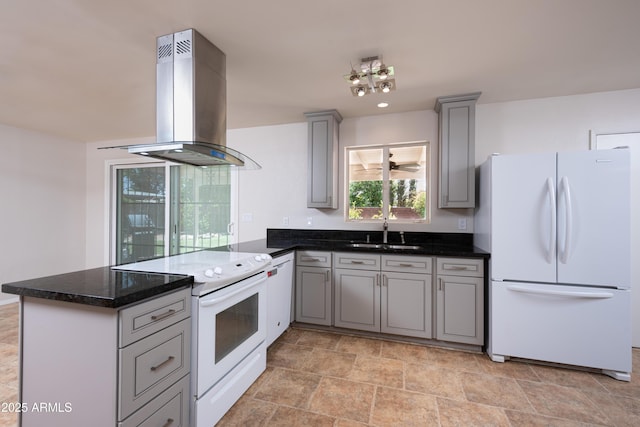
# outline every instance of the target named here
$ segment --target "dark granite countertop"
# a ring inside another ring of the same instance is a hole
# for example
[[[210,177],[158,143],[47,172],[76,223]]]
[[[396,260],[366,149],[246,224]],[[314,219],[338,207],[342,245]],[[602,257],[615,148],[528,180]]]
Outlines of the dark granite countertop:
[[[193,285],[193,276],[161,274],[113,270],[109,266],[5,284],[2,285],[2,292],[20,295],[104,307],[117,308],[168,292]],[[267,238],[210,249],[216,251],[265,253],[275,257],[296,250],[347,251],[389,254],[424,255],[483,258],[488,259],[490,254],[473,246],[473,238],[472,234],[452,233],[424,233],[410,232],[404,233],[405,244],[417,247],[410,249],[373,248],[352,248],[351,243],[365,243],[368,237],[370,242],[382,242],[382,231],[308,230],[282,229],[267,229]],[[388,244],[399,244],[401,240],[398,232],[389,232]]]
[[[96,268],[12,283],[2,284],[2,292],[31,297],[49,299],[102,307],[117,308],[153,297],[169,291],[192,286],[193,282],[193,276],[160,274],[113,270],[109,267]]]
[[[411,246],[418,246],[418,248],[407,249],[373,248],[352,247],[352,243],[364,243],[369,235],[369,242],[382,242],[382,231],[311,230],[273,229],[267,229],[267,239],[255,240],[212,249],[218,251],[266,253],[274,257],[296,250],[347,251],[389,254],[425,255],[460,257],[489,258],[490,254],[473,246],[473,235],[460,233],[428,233],[410,232],[404,233],[405,244]],[[399,232],[389,232],[388,244],[401,244]]]

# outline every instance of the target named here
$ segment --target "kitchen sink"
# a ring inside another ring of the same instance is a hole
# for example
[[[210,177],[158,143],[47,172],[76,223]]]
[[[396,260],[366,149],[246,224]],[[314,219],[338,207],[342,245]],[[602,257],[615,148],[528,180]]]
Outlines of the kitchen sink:
[[[357,248],[376,249],[384,249],[386,245],[382,244],[368,243],[350,243],[348,246],[352,248]]]
[[[390,245],[385,245],[385,248],[389,249],[398,250],[398,249],[403,250],[418,250],[423,248],[421,246],[413,245],[392,244],[388,244]]]
[[[371,243],[351,243],[347,245],[351,248],[374,249],[380,249],[385,250],[383,249],[394,250],[419,250],[423,247],[415,245],[391,244]]]

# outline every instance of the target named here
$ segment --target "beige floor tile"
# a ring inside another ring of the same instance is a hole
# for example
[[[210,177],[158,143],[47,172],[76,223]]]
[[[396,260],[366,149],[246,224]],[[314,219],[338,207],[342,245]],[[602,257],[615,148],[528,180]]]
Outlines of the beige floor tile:
[[[324,348],[315,348],[306,358],[304,363],[300,369],[305,371],[323,375],[341,377],[347,377],[351,371],[356,358],[355,354],[346,353],[322,349]]]
[[[231,427],[260,426],[266,426],[268,421],[277,410],[278,405],[272,403],[254,399],[245,395],[232,407],[216,425],[216,427]]]
[[[433,347],[425,347],[427,352],[428,362],[435,365],[446,368],[464,371],[480,372],[482,371],[477,361],[477,354],[463,351]]]
[[[382,344],[381,356],[385,358],[396,359],[411,363],[426,364],[428,365],[432,360],[429,356],[427,347],[408,343],[389,341],[384,341]]]
[[[278,342],[286,342],[294,344],[297,342],[303,331],[299,329],[293,328],[289,328],[278,338]]]
[[[606,391],[603,385],[595,379],[594,374],[584,371],[539,365],[532,365],[532,368],[536,374],[540,379],[541,382],[551,383],[563,386],[577,388],[583,390]]]
[[[367,384],[335,378],[325,377],[321,381],[311,401],[310,410],[338,418],[343,418],[364,423],[368,422],[374,394],[375,386]]]
[[[275,413],[270,419],[267,425],[271,427],[277,426],[282,427],[302,426],[309,427],[333,427],[336,420],[332,417],[299,409],[280,406]]]
[[[371,383],[388,387],[399,388],[404,388],[404,362],[393,359],[387,359],[376,357],[362,356],[358,356],[348,377],[350,380],[362,382]]]
[[[588,390],[582,391],[615,426],[640,426],[640,400],[635,399],[622,396],[614,396],[607,392],[599,392]]]
[[[300,369],[304,364],[307,358],[314,349],[311,347],[306,347],[279,341],[270,346],[267,356],[267,365],[269,366],[293,369]]]
[[[579,421],[589,423],[606,424],[609,420],[588,397],[578,389],[545,383],[541,383],[518,380],[518,382],[537,413],[547,416]]]
[[[462,386],[461,377],[462,373],[459,371],[433,366],[427,366],[416,364],[407,364],[405,368],[405,386],[407,390],[413,391],[459,400],[465,400],[466,398]]]
[[[581,422],[544,416],[532,413],[527,413],[510,410],[505,410],[512,427],[551,427],[549,426],[558,427],[585,427],[588,425],[582,422]]]
[[[518,361],[508,361],[503,363],[499,362],[493,362],[487,354],[479,354],[475,357],[482,372],[495,376],[534,381],[540,381],[540,378],[536,374],[530,364]]]
[[[366,356],[379,357],[381,353],[382,341],[380,340],[358,337],[344,335],[340,338],[337,349],[339,351],[351,353]]]
[[[441,427],[480,426],[505,427],[510,427],[510,423],[503,409],[469,402],[465,402],[442,398],[437,398],[438,410]]]
[[[428,396],[423,394],[411,392],[384,387],[378,387],[376,391],[374,406],[371,418],[371,424],[379,426],[425,427],[430,426],[439,427],[439,422],[436,401],[434,396]]]
[[[362,423],[351,420],[345,419],[338,419],[335,424],[334,427],[365,427],[370,425],[368,424]]]
[[[461,381],[467,400],[477,403],[527,412],[533,412],[533,409],[526,396],[515,379],[507,378],[495,377],[485,374],[479,374],[466,372],[461,374]]]
[[[298,345],[323,348],[332,350],[336,349],[341,337],[340,335],[326,332],[320,331],[303,330],[300,335],[297,341]]]
[[[303,408],[307,408],[311,397],[318,386],[322,377],[317,375],[302,372],[279,368],[275,368],[269,377],[260,387],[253,396],[257,399],[264,400],[277,404]]]

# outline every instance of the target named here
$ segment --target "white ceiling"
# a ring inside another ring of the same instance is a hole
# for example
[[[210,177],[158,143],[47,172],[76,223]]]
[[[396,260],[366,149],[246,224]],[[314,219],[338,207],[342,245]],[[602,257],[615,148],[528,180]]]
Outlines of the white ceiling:
[[[236,128],[305,121],[304,112],[335,108],[346,118],[433,108],[436,96],[482,91],[479,103],[485,103],[623,89],[640,88],[640,0],[399,0],[395,1],[293,0],[3,0],[0,22],[0,123],[85,141],[111,140],[155,135],[155,37],[188,28],[195,28],[227,54],[228,128]],[[353,98],[343,77],[360,58],[381,54],[386,64],[395,66],[397,91]],[[384,97],[391,105],[383,111],[375,106]]]

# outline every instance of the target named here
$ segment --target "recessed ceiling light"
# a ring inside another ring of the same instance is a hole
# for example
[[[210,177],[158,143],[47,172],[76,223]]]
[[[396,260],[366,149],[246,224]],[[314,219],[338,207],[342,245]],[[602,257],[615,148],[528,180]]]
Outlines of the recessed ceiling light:
[[[385,108],[389,106],[390,105],[386,102],[381,102],[376,105],[380,108]]]

